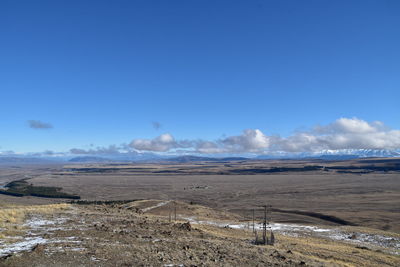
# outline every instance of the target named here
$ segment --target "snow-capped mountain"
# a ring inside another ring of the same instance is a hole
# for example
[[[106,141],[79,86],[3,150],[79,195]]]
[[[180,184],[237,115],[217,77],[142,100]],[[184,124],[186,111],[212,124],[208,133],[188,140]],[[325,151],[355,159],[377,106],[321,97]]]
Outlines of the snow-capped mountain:
[[[270,154],[262,155],[257,157],[257,159],[276,159],[299,158],[311,158],[332,159],[336,160],[337,159],[350,159],[354,158],[377,157],[400,157],[400,150],[389,150],[359,149],[341,149],[339,150],[324,150],[316,152],[305,152],[297,153],[281,152]]]
[[[400,157],[400,151],[396,150],[388,150],[384,149],[380,150],[368,149],[342,149],[338,150],[326,150],[315,153],[313,154],[317,156],[320,155],[352,155],[360,157]]]

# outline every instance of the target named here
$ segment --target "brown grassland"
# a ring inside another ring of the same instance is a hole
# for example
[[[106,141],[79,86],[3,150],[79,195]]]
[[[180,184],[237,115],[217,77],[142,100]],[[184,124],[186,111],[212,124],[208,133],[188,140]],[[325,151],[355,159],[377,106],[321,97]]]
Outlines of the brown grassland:
[[[22,179],[33,186],[60,187],[64,193],[81,196],[81,200],[42,198],[31,196],[17,197],[0,194],[0,237],[4,240],[20,235],[27,231],[23,225],[24,221],[39,216],[49,219],[65,217],[57,231],[47,232],[42,228],[32,230],[50,240],[67,237],[79,239],[79,247],[74,247],[69,243],[61,243],[62,250],[56,251],[57,246],[51,243],[24,253],[18,257],[5,257],[0,263],[10,266],[21,266],[31,260],[32,266],[145,266],[225,266],[295,266],[299,265],[320,266],[400,266],[399,256],[381,249],[327,239],[312,235],[297,236],[277,233],[275,246],[256,246],[251,243],[254,237],[250,230],[225,228],[208,224],[191,224],[192,231],[180,228],[187,218],[225,222],[251,222],[253,208],[258,221],[263,216],[259,206],[270,205],[273,212],[267,216],[274,223],[309,225],[325,227],[338,227],[347,232],[362,232],[377,235],[383,235],[399,240],[400,226],[400,159],[368,159],[347,161],[290,161],[247,161],[176,163],[166,162],[157,163],[81,164],[34,166],[4,166],[0,168],[0,186]],[[168,220],[174,207],[178,216],[176,223]],[[97,203],[93,201],[112,201],[127,200],[123,202],[111,202]]]

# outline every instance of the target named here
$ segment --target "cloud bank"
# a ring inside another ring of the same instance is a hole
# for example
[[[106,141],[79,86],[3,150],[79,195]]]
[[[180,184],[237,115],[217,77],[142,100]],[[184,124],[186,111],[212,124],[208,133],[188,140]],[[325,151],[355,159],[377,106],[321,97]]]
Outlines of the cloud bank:
[[[30,128],[35,129],[49,129],[53,128],[53,125],[49,123],[47,123],[37,120],[28,120],[28,124]]]
[[[392,129],[388,127],[379,121],[369,122],[356,118],[340,118],[335,121],[326,125],[318,125],[308,130],[297,132],[287,137],[283,137],[276,135],[268,135],[259,129],[246,129],[241,134],[222,138],[215,140],[193,139],[195,140],[177,140],[171,133],[165,133],[151,139],[135,139],[126,144],[92,147],[88,149],[72,148],[67,153],[47,151],[40,153],[41,156],[64,155],[124,155],[144,155],[148,152],[174,154],[225,154],[282,155],[294,153],[315,153],[331,151],[354,150],[362,149],[375,150],[393,150],[400,151],[400,130]],[[33,127],[37,127],[46,129],[51,127],[43,122],[33,121]],[[0,153],[0,157],[11,153],[5,151]]]
[[[400,149],[400,130],[391,129],[379,121],[369,122],[356,118],[341,118],[325,126],[317,126],[308,131],[298,132],[288,137],[272,136],[268,136],[258,129],[246,129],[240,135],[227,137],[212,141],[206,140],[176,140],[171,134],[167,133],[161,135],[153,139],[134,139],[129,146],[138,151],[167,152],[175,151],[178,149],[183,149],[190,152],[206,154],[231,153],[248,153],[263,154],[277,152],[316,152],[326,150],[355,149],[387,149],[391,150]]]

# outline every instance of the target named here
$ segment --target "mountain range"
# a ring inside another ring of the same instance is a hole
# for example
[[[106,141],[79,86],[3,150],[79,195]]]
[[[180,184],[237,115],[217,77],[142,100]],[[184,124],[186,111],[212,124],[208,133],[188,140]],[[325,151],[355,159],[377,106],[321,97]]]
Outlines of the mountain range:
[[[207,157],[196,155],[183,155],[181,156],[161,155],[153,153],[126,153],[103,155],[80,155],[76,157],[69,156],[59,157],[27,156],[22,155],[0,156],[0,165],[19,164],[39,164],[62,163],[96,163],[119,162],[170,162],[181,163],[205,161],[221,162],[226,161],[256,160],[279,159],[305,159],[310,158],[314,159],[335,160],[341,160],[372,157],[400,157],[400,150],[384,150],[362,149],[342,149],[340,150],[327,150],[316,152],[308,152],[296,153],[280,152],[262,155],[245,157],[233,156],[222,157],[217,155],[207,156]]]

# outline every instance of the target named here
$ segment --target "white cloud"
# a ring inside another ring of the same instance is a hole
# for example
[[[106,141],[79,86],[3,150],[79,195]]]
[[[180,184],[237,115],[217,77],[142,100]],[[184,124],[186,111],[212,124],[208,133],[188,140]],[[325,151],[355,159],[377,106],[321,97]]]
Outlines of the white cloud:
[[[326,149],[324,146],[325,144],[318,139],[318,137],[310,133],[296,133],[295,135],[285,138],[275,137],[273,140],[273,150],[289,152],[295,152],[312,151]]]
[[[202,153],[205,154],[217,154],[226,152],[223,147],[219,146],[217,143],[209,141],[198,141],[195,148],[196,152]]]
[[[288,137],[268,136],[258,129],[245,129],[241,135],[231,136],[214,141],[206,140],[177,140],[170,134],[166,133],[153,139],[136,139],[131,142],[130,147],[140,151],[149,151],[160,152],[175,151],[179,148],[185,148],[185,151],[207,154],[230,153],[254,153],[258,154],[265,153],[288,152],[316,152],[324,150],[355,149],[400,149],[400,130],[394,130],[386,127],[381,121],[369,122],[356,118],[339,118],[339,119],[325,126],[318,126],[309,131],[298,132]]]
[[[135,149],[141,151],[142,151],[165,152],[175,148],[178,148],[179,146],[172,135],[168,133],[165,133],[153,139],[136,139],[131,142],[130,146]]]
[[[315,127],[316,132],[323,133],[339,133],[337,132],[344,133],[370,133],[379,131],[384,130],[384,126],[382,122],[377,121],[369,123],[363,120],[356,118],[339,118],[334,122],[326,126]]]
[[[316,127],[313,131],[298,133],[292,136],[285,138],[280,138],[277,142],[278,148],[284,151],[293,152],[320,151],[320,150],[329,149],[335,150],[340,149],[400,149],[400,130],[392,130],[387,127],[380,121],[371,122],[371,123],[365,121],[357,118],[340,118],[334,122],[325,126]]]
[[[196,146],[195,151],[199,153],[209,154],[226,153],[247,153],[249,152],[254,153],[261,152],[268,148],[270,142],[270,138],[262,133],[259,129],[245,129],[241,135],[236,136],[232,136],[222,139],[215,141],[210,141],[200,140],[195,142]]]
[[[270,138],[265,135],[258,129],[245,129],[242,135],[236,136],[227,137],[227,138],[221,141],[224,147],[230,152],[259,152],[268,148],[269,146],[269,140]]]

